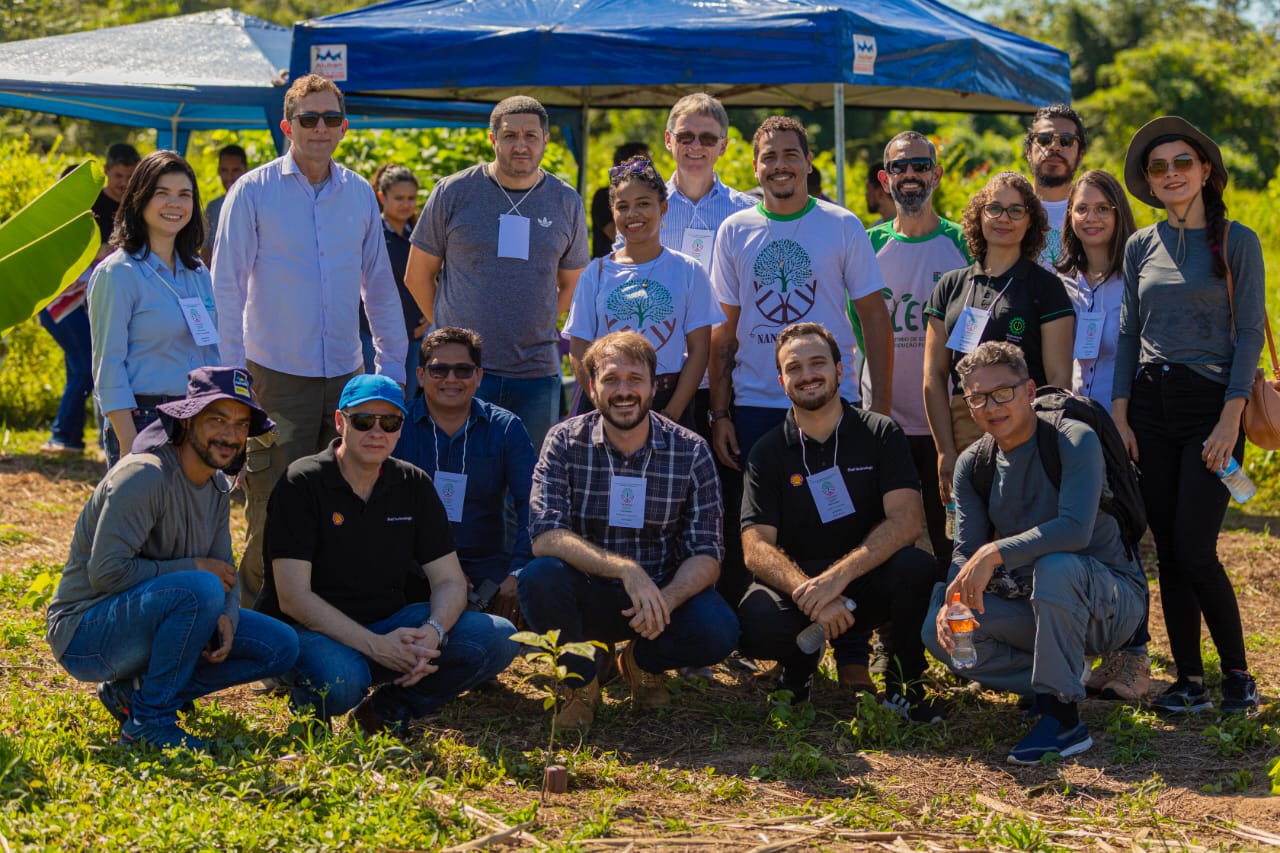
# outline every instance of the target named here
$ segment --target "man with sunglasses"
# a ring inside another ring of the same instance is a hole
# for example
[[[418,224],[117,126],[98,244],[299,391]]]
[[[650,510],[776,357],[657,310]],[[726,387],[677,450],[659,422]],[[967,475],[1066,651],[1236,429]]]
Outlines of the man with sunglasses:
[[[520,614],[515,585],[520,569],[532,559],[528,532],[529,496],[536,455],[524,426],[513,413],[474,396],[484,374],[481,368],[482,342],[479,333],[453,326],[432,331],[423,340],[419,352],[418,382],[423,393],[409,404],[408,417],[393,455],[428,472],[448,514],[462,568],[472,589],[473,601],[486,604],[485,610],[515,622]],[[506,547],[503,507],[509,493],[518,520],[514,547]]]
[[[400,299],[386,250],[382,221],[375,194],[364,179],[331,159],[346,130],[343,95],[331,81],[312,73],[293,82],[285,96],[281,128],[292,144],[287,154],[246,174],[228,189],[213,251],[212,272],[223,363],[249,368],[262,403],[278,426],[276,431],[250,439],[244,481],[248,534],[239,568],[245,607],[253,604],[263,583],[262,533],[270,491],[291,462],[322,450],[334,436],[331,413],[347,380],[364,369],[359,320],[362,299],[373,334],[378,371],[403,384],[407,341]]]
[[[1089,426],[1073,418],[1041,419],[1031,405],[1037,391],[1020,348],[1008,343],[992,341],[980,344],[956,366],[972,416],[989,437],[962,452],[955,468],[954,491],[957,507],[957,530],[949,583],[936,585],[922,637],[936,659],[949,662],[954,643],[945,613],[954,595],[976,614],[976,663],[961,673],[987,688],[1015,692],[1030,699],[1034,727],[1006,756],[1011,764],[1037,764],[1052,753],[1066,758],[1091,748],[1092,740],[1078,713],[1078,702],[1084,699],[1087,658],[1124,648],[1146,612],[1146,581],[1139,564],[1132,560],[1115,517],[1098,509],[1106,482],[1106,466],[1099,437]],[[1058,485],[1048,473],[1041,448],[1046,441],[1056,442],[1060,464]],[[979,471],[986,441],[995,442],[989,468]]]
[[[266,529],[266,552],[270,560],[258,609],[291,623],[298,634],[300,653],[295,668],[281,679],[292,688],[291,703],[299,711],[309,707],[322,722],[354,709],[353,722],[369,734],[386,729],[402,732],[410,721],[428,715],[461,693],[496,676],[512,661],[518,647],[508,639],[516,630],[509,620],[465,610],[467,583],[459,563],[445,509],[425,471],[390,457],[407,414],[400,385],[381,375],[357,375],[346,384],[333,417],[338,437],[322,452],[294,462],[272,493]],[[413,578],[425,575],[431,600],[416,597]]]
[[[1069,105],[1058,103],[1041,108],[1035,113],[1024,138],[1024,154],[1031,170],[1035,193],[1045,208],[1049,221],[1049,229],[1047,243],[1039,258],[1039,264],[1054,273],[1062,251],[1061,236],[1070,190],[1074,176],[1082,161],[1087,146],[1086,131],[1081,117]]]
[[[560,414],[562,393],[557,318],[569,309],[577,281],[590,256],[583,202],[574,189],[539,167],[549,140],[549,115],[537,99],[517,95],[499,102],[491,112],[489,136],[495,159],[443,178],[434,186],[414,229],[404,283],[433,327],[455,326],[480,332],[488,349],[485,375],[476,395],[519,416],[536,448]]]

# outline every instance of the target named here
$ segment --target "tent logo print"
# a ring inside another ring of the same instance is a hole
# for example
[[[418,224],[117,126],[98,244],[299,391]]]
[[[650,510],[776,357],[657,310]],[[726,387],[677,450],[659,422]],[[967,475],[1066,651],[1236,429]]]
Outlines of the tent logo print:
[[[313,45],[311,49],[311,72],[337,82],[345,82],[347,78],[347,45],[343,44]]]
[[[855,51],[853,70],[853,75],[875,75],[875,63],[877,56],[877,46],[875,36],[855,35],[853,39]]]

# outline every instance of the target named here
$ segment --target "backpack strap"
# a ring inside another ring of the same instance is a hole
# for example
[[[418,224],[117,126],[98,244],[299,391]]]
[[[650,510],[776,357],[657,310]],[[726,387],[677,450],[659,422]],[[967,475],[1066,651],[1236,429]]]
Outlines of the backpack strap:
[[[1044,471],[1056,489],[1061,489],[1062,465],[1059,443],[1059,426],[1064,415],[1061,409],[1046,413],[1037,413],[1037,441],[1039,454]]]
[[[989,505],[991,493],[994,484],[996,445],[991,435],[985,433],[976,444],[976,453],[974,462],[971,472],[971,483],[978,494],[983,498],[985,503]]]

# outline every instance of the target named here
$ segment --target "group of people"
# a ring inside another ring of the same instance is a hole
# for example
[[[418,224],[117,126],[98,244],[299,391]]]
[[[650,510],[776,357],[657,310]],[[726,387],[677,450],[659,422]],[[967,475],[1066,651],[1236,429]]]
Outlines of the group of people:
[[[833,648],[841,686],[874,692],[872,669],[885,677],[884,703],[910,721],[938,721],[947,710],[922,684],[926,648],[946,663],[954,646],[946,606],[956,600],[976,611],[976,661],[961,672],[984,686],[1019,693],[1034,724],[1007,756],[1019,764],[1090,747],[1077,707],[1087,692],[1138,702],[1149,692],[1147,590],[1135,539],[1114,510],[1112,479],[1139,469],[1178,678],[1152,705],[1175,714],[1210,708],[1198,643],[1201,612],[1220,651],[1224,711],[1256,708],[1233,590],[1215,550],[1229,495],[1215,475],[1243,450],[1240,420],[1263,339],[1263,273],[1257,236],[1225,218],[1226,172],[1216,144],[1180,117],[1159,117],[1134,135],[1122,175],[1130,194],[1170,214],[1161,224],[1137,231],[1119,180],[1099,169],[1075,177],[1088,146],[1084,122],[1064,104],[1037,111],[1023,141],[1033,179],[998,171],[968,203],[960,224],[940,219],[930,201],[943,175],[933,142],[913,130],[892,137],[877,178],[894,211],[869,232],[853,213],[809,194],[812,154],[804,125],[783,115],[765,119],[751,141],[759,198],[724,186],[715,170],[728,142],[728,114],[712,96],[691,94],[672,107],[663,137],[677,170],[666,180],[643,151],[610,169],[602,252],[591,260],[582,200],[541,168],[549,117],[534,98],[507,98],[490,115],[494,159],[439,180],[415,219],[416,179],[408,168],[385,166],[370,184],[331,159],[347,128],[341,90],[311,74],[289,87],[282,127],[292,146],[281,158],[232,178],[207,241],[193,173],[172,151],[142,157],[121,191],[112,246],[87,283],[96,399],[107,418],[108,472],[84,510],[49,616],[49,642],[72,676],[95,681],[126,742],[200,745],[177,721],[190,700],[229,684],[268,679],[323,722],[348,711],[363,730],[401,729],[505,669],[516,653],[515,624],[610,648],[592,658],[569,654],[558,726],[588,726],[615,666],[639,708],[669,704],[668,672],[696,673],[728,659],[776,661],[777,686],[805,702],[825,648],[796,642],[814,624]],[[1047,416],[1036,390],[1050,385],[1098,401],[1098,420]],[[239,568],[230,566],[229,493],[240,471],[249,530]],[[561,314],[564,340],[582,399],[561,423]]]

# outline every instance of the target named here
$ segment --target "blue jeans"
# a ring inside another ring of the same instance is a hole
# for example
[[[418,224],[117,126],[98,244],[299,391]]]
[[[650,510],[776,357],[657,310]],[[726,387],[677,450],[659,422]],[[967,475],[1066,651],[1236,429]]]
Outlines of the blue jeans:
[[[669,626],[654,640],[639,638],[620,611],[631,607],[631,600],[620,582],[583,573],[557,558],[543,557],[532,560],[519,575],[518,592],[521,609],[530,629],[540,633],[559,628],[561,643],[594,640],[606,642],[633,640],[636,662],[646,672],[657,673],[677,668],[710,666],[726,658],[738,644],[739,624],[733,610],[714,588],[703,590],[672,611]],[[596,677],[595,660],[566,654],[560,662],[586,683]]]
[[[353,709],[376,686],[373,696],[375,710],[384,723],[395,726],[429,714],[464,692],[500,674],[514,658],[519,646],[510,639],[516,628],[506,619],[476,612],[463,612],[449,633],[448,643],[434,663],[440,668],[408,688],[390,683],[401,674],[379,664],[353,648],[316,631],[294,626],[300,651],[295,668],[281,679],[293,687],[292,704],[296,711],[311,705],[318,717],[325,720]],[[387,618],[364,626],[376,634],[386,634],[398,628],[419,628],[430,616],[430,603],[424,602],[408,605]]]
[[[552,425],[559,419],[561,399],[561,379],[559,375],[533,379],[518,379],[500,376],[486,371],[476,394],[478,398],[511,411],[520,418],[528,432],[535,451],[540,451],[543,440]]]
[[[81,681],[113,681],[141,676],[132,698],[131,715],[141,721],[172,721],[184,703],[231,686],[276,676],[292,667],[299,651],[294,631],[279,620],[243,609],[227,660],[212,664],[200,658],[225,607],[226,595],[219,580],[210,572],[192,570],[163,574],[94,605],[85,614],[60,662],[70,675]]]
[[[106,461],[106,466],[109,471],[119,460],[121,456],[119,440],[108,418],[104,418],[101,439]],[[159,418],[158,409],[153,406],[147,406],[133,409],[131,415],[136,434],[140,432]]]
[[[81,305],[65,315],[61,322],[54,322],[46,309],[39,313],[39,321],[65,353],[65,385],[51,433],[54,440],[70,448],[84,449],[85,403],[93,388],[90,326],[85,306]]]

